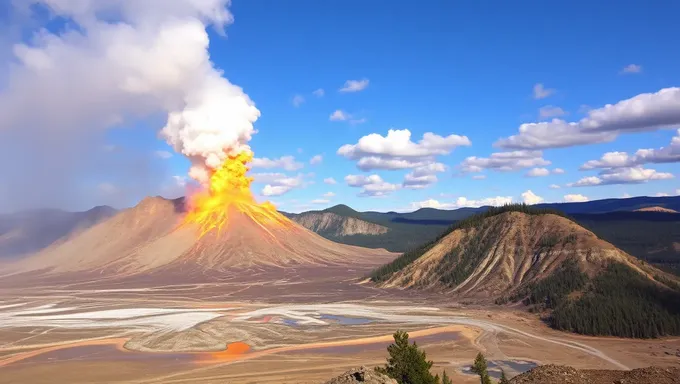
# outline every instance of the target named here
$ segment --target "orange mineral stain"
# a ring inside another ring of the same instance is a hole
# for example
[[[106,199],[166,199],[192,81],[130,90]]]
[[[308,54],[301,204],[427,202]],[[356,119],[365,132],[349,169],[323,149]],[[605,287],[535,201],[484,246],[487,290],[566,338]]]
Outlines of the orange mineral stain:
[[[227,360],[236,360],[250,350],[250,346],[243,342],[235,342],[227,345],[227,349],[223,351],[211,353],[210,356],[210,360],[224,361]]]

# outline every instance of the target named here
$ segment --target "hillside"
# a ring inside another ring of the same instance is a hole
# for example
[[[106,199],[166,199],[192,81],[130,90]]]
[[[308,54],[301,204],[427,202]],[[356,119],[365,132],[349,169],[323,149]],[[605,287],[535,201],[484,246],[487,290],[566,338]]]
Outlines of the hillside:
[[[372,236],[384,234],[390,230],[386,227],[349,216],[344,216],[330,212],[307,212],[299,215],[292,215],[290,218],[297,223],[308,229],[313,231],[322,236],[329,238],[333,238],[356,235],[365,235]]]
[[[58,241],[73,235],[113,216],[117,211],[109,206],[99,206],[83,212],[71,212],[59,210],[45,209],[26,211],[17,213],[0,215],[0,259],[9,259],[36,252]]]
[[[657,212],[674,213],[678,213],[678,211],[671,209],[657,206],[653,206],[651,207],[647,207],[641,208],[634,210],[637,212]]]
[[[608,334],[637,337],[652,337],[664,334],[680,334],[680,284],[675,278],[648,265],[622,251],[566,217],[547,211],[520,205],[490,209],[486,212],[459,222],[439,238],[399,257],[392,262],[374,271],[370,278],[383,288],[417,289],[443,292],[459,298],[473,297],[479,300],[493,300],[499,303],[522,302],[538,311],[548,310],[553,312],[547,319],[555,328],[593,334]],[[629,313],[625,317],[618,313]],[[622,325],[615,321],[627,322]]]

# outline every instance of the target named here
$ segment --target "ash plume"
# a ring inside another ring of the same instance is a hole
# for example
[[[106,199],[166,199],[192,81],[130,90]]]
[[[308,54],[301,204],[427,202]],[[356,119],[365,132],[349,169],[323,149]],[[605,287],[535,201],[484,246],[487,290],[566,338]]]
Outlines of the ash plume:
[[[247,143],[255,132],[253,124],[261,114],[241,88],[230,83],[210,60],[208,28],[224,34],[224,28],[233,22],[228,0],[33,0],[12,3],[12,22],[32,31],[31,38],[0,46],[7,47],[0,57],[9,67],[7,79],[0,86],[0,183],[4,186],[3,195],[14,207],[24,204],[49,201],[60,205],[80,198],[88,191],[77,182],[98,173],[107,172],[100,148],[104,148],[106,132],[112,129],[131,126],[141,120],[153,122],[160,131],[159,136],[191,161],[190,177],[204,183],[209,169],[219,166],[228,155],[249,150]],[[137,195],[153,193],[149,190],[138,190]],[[129,172],[139,172],[133,165]]]

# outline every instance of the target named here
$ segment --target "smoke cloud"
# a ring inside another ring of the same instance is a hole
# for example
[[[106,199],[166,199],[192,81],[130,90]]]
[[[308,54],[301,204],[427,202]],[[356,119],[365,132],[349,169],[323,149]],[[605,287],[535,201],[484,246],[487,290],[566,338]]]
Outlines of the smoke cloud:
[[[191,162],[190,176],[201,183],[205,181],[210,169],[218,167],[228,155],[249,149],[248,142],[255,131],[253,125],[260,115],[252,100],[237,86],[230,83],[210,60],[208,27],[220,33],[233,21],[228,0],[33,0],[13,3],[13,22],[29,20],[33,36],[8,46],[11,51],[0,53],[3,63],[9,64],[9,77],[0,86],[0,160],[3,164],[0,184],[5,186],[3,198],[26,200],[25,189],[41,189],[30,198],[45,203],[44,196],[70,195],[82,175],[106,171],[100,159],[105,136],[108,130],[134,125],[142,119],[160,121],[155,129],[163,127],[159,134],[174,150],[188,157]],[[135,163],[129,171],[136,172],[140,167]],[[50,29],[34,28],[49,23]]]

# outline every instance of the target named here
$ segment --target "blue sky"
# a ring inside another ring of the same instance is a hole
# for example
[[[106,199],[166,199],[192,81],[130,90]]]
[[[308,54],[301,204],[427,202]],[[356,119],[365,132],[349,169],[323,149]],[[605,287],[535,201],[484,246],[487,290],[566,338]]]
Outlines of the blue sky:
[[[210,56],[215,66],[254,101],[261,114],[255,125],[257,132],[249,142],[257,158],[275,159],[291,155],[301,166],[254,168],[252,174],[281,173],[298,184],[264,196],[262,192],[273,176],[253,185],[259,199],[272,199],[282,210],[299,211],[344,203],[360,210],[407,210],[427,206],[447,208],[506,200],[555,202],[586,197],[592,199],[630,195],[679,194],[678,163],[680,155],[670,144],[680,125],[680,113],[671,110],[680,104],[678,92],[670,93],[670,101],[657,94],[632,104],[603,119],[612,123],[599,128],[599,138],[583,139],[576,145],[571,137],[585,137],[593,131],[574,129],[552,143],[537,146],[532,138],[519,137],[520,144],[504,145],[498,140],[517,135],[521,124],[559,120],[577,122],[594,110],[648,93],[680,85],[680,52],[675,47],[675,17],[680,11],[680,3],[657,1],[643,7],[629,2],[605,2],[481,1],[477,2],[427,1],[418,3],[386,1],[234,0],[230,10],[236,20],[225,28],[226,38],[208,26]],[[153,169],[164,176],[153,182],[166,185],[173,175],[186,176],[190,161],[173,151],[155,134],[164,124],[163,114],[129,122],[105,134],[107,145],[135,148],[139,152],[167,151],[174,155],[153,160]],[[385,137],[390,129],[411,131],[411,141],[418,143],[428,131],[443,138],[457,134],[461,139],[438,152],[415,158],[395,147],[379,154],[357,151],[352,159],[337,153],[343,145],[356,145],[362,137],[375,134]],[[505,163],[512,170],[498,170],[481,161],[465,161],[470,157],[488,159],[493,153],[524,151],[525,166],[515,160]],[[413,164],[406,169],[359,169],[359,159],[374,156],[384,160],[408,160]],[[432,163],[445,166],[434,171],[421,170],[428,181],[415,190],[403,183],[407,174]],[[593,165],[590,170],[579,170],[587,161],[598,160],[607,152],[626,152],[630,155],[622,163]],[[639,149],[664,147],[666,152],[633,158]],[[354,92],[339,92],[350,80],[366,82]],[[549,175],[536,177],[526,176],[533,168],[548,169]],[[105,173],[96,179],[113,187],[124,175],[107,180]],[[141,197],[141,190],[117,204],[129,204]],[[343,122],[329,119],[336,110],[347,115]],[[324,158],[317,165],[309,162],[316,154]],[[325,178],[333,178],[338,184],[323,183]],[[465,136],[471,145],[459,145]],[[347,175],[364,176],[370,179],[351,178]],[[312,93],[322,88],[323,96]]]

